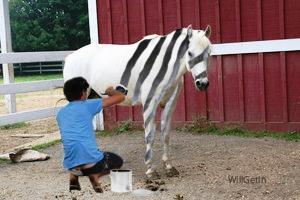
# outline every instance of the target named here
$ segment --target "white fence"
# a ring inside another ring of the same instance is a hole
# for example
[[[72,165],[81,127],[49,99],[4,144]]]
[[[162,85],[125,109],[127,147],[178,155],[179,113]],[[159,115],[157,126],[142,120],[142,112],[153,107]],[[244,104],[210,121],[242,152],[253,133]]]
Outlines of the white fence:
[[[0,35],[1,45],[0,64],[3,64],[3,74],[5,74],[4,79],[6,84],[0,85],[0,95],[5,95],[6,103],[9,102],[8,108],[10,112],[15,112],[15,99],[14,94],[19,93],[47,90],[63,86],[63,80],[39,81],[28,83],[11,83],[14,76],[13,71],[13,66],[7,64],[19,63],[42,62],[63,61],[66,56],[73,52],[71,51],[62,51],[40,52],[33,52],[11,53],[12,49],[11,42],[9,12],[8,0],[0,0]],[[47,108],[43,109],[24,112],[13,113],[2,116],[0,116],[0,126],[8,124],[44,118],[54,116],[59,108]],[[96,0],[88,0],[88,8],[90,32],[91,43],[98,43],[98,33],[97,10],[97,4]],[[94,121],[96,129],[103,129],[103,122],[102,113],[99,113]]]
[[[0,53],[0,64],[26,63],[35,62],[63,61],[66,56],[73,51],[58,51],[54,52],[37,52],[15,53]],[[55,79],[57,80],[37,81],[22,83],[13,83],[0,85],[0,95],[12,94],[33,92],[53,89],[63,87],[63,79]],[[55,116],[57,111],[61,107],[53,107],[51,108],[46,108],[37,110],[33,110],[24,112],[18,112],[0,116],[0,126],[8,124],[39,119]]]
[[[73,52],[71,51],[56,51],[54,52],[41,52],[7,53],[0,53],[0,64],[26,63],[37,62],[63,61],[67,55]],[[14,83],[4,84],[0,85],[0,95],[23,93],[48,90],[63,87],[63,79],[57,79],[55,80],[37,81],[18,83]],[[0,126],[21,122],[35,120],[55,116],[60,107],[50,107],[46,108],[28,111],[22,112],[18,112],[0,116]],[[103,116],[102,112],[97,114],[93,121],[95,129],[100,130],[104,130],[103,120]]]

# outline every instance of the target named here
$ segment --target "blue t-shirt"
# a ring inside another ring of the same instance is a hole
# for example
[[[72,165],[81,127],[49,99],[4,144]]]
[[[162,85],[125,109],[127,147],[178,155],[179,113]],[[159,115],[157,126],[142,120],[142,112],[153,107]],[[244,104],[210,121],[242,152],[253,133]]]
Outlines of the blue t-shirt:
[[[64,107],[60,109],[56,117],[60,131],[63,145],[64,149],[64,166],[67,170],[83,164],[95,163],[103,159],[103,153],[99,149],[97,144],[92,122],[93,118],[96,114],[102,110],[102,99],[91,99],[93,100],[76,101],[70,102]]]

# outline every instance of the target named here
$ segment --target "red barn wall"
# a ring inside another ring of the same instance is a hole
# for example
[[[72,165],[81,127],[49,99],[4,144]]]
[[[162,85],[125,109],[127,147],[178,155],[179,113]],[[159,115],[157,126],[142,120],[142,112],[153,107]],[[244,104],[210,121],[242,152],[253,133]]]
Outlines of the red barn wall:
[[[210,121],[222,124],[229,124],[234,123],[252,129],[262,129],[282,131],[300,130],[300,52],[277,52],[275,53],[260,53],[219,56],[213,56],[209,70],[210,87],[206,92],[196,92],[190,73],[185,75],[184,88],[178,100],[174,120],[175,124],[193,120],[195,116],[204,116]],[[196,29],[205,29],[206,25],[211,25],[213,31],[211,38],[212,44],[223,43],[281,39],[300,38],[300,0],[275,0],[271,1],[265,0],[207,0],[97,0],[98,16],[99,42],[104,43],[126,44],[136,42],[146,35],[151,34],[167,34],[177,28],[186,27],[190,24]],[[106,110],[104,115],[106,126],[114,123],[131,119],[138,122],[142,122],[141,108],[137,106],[129,108],[115,107]],[[159,120],[159,110],[157,120]]]

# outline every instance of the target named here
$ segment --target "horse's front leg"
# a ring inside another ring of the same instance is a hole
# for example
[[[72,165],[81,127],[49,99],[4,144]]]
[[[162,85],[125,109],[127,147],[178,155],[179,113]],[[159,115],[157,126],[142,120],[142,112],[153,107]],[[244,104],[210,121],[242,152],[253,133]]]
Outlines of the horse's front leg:
[[[164,109],[161,115],[161,139],[163,143],[163,154],[162,158],[166,171],[166,175],[170,177],[179,175],[179,173],[172,165],[169,159],[169,132],[170,134],[172,115],[176,105],[176,101],[182,87],[182,82],[180,82],[175,88],[172,94],[164,107]]]
[[[147,167],[146,176],[150,178],[157,178],[158,176],[157,172],[153,169],[152,163],[153,153],[153,149],[152,151],[155,135],[156,129],[155,118],[156,108],[149,108],[147,113],[147,110],[146,109],[143,113],[144,122],[145,136],[146,150],[145,154],[145,158],[144,160]]]

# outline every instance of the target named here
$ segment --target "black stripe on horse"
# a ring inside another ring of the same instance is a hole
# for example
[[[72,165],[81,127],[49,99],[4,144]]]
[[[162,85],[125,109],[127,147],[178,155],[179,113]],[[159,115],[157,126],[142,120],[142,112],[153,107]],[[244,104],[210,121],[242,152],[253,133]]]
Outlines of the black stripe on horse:
[[[128,62],[124,71],[122,75],[120,83],[124,86],[127,87],[131,74],[132,69],[143,52],[147,47],[151,40],[152,39],[147,39],[142,41],[141,41],[138,46],[136,50],[133,55]]]

